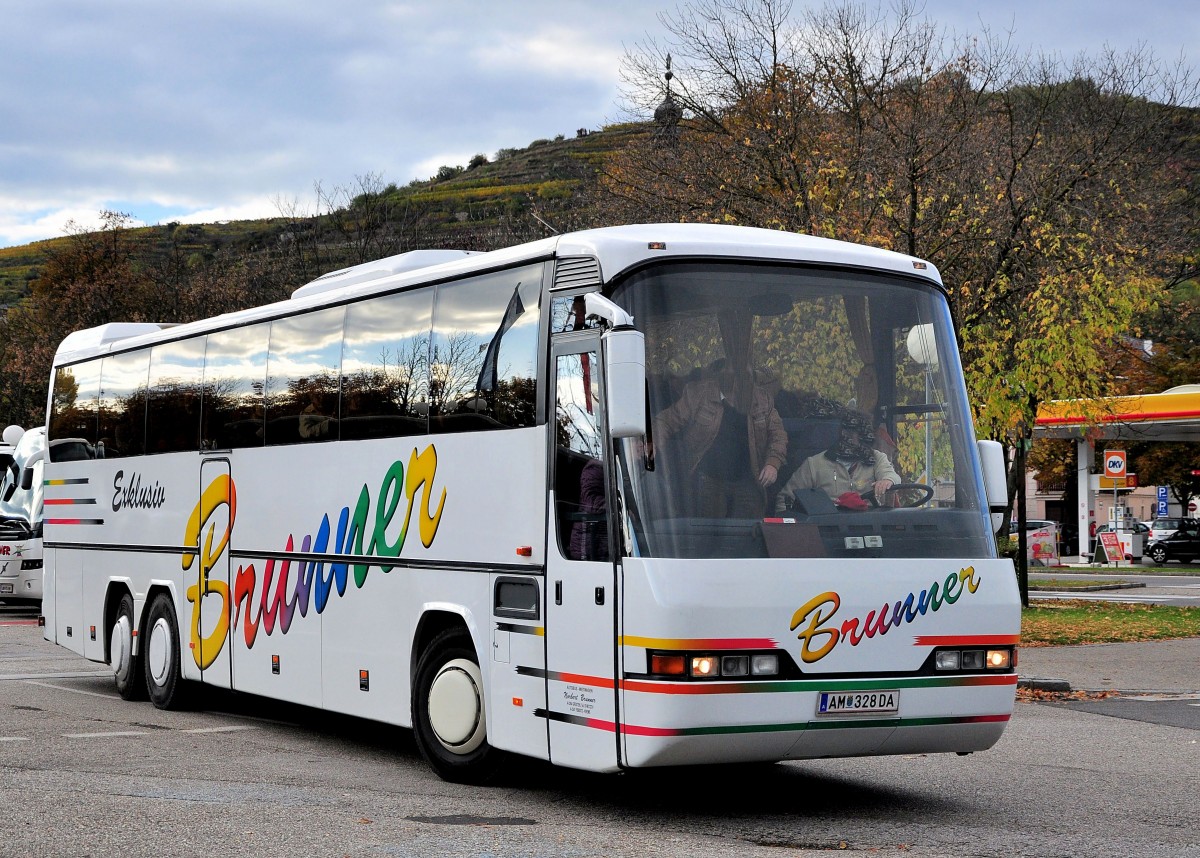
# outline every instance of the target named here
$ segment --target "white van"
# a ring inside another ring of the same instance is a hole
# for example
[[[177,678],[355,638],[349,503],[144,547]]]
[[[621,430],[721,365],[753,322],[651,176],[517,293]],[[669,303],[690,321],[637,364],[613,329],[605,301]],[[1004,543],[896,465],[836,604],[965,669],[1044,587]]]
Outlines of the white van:
[[[14,446],[13,459],[5,470],[0,486],[0,603],[41,604],[43,592],[43,561],[42,530],[43,486],[42,473],[45,445],[45,429],[40,427],[22,433]]]

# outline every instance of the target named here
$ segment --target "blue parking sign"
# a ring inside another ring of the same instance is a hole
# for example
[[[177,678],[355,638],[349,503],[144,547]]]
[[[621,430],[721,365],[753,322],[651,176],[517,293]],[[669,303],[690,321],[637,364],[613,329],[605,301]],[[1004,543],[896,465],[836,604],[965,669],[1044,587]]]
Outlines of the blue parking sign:
[[[1166,517],[1168,514],[1168,493],[1169,487],[1165,486],[1157,486],[1156,517]]]

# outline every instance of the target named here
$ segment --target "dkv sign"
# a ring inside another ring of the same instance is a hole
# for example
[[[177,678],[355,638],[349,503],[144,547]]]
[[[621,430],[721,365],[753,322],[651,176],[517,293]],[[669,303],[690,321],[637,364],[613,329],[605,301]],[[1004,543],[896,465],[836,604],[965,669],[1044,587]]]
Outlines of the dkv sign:
[[[1123,450],[1106,450],[1104,453],[1104,476],[1114,478],[1125,477],[1127,472],[1126,466],[1127,466],[1126,452]]]

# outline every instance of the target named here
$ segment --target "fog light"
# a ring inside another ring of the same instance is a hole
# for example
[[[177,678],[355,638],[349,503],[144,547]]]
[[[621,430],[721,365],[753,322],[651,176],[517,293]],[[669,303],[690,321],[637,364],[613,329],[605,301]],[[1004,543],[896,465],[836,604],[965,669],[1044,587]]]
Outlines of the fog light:
[[[696,656],[691,659],[691,675],[697,677],[711,677],[719,675],[719,664],[717,658],[710,656]]]
[[[767,675],[776,675],[779,671],[779,664],[778,655],[774,654],[758,654],[751,657],[751,673],[756,676]]]
[[[937,670],[956,670],[960,669],[961,661],[961,655],[960,651],[955,650],[953,651],[940,651],[935,654],[935,666]]]
[[[1011,651],[1006,649],[1000,649],[996,650],[988,650],[986,656],[987,669],[996,670],[1008,669],[1011,664]]]
[[[978,650],[968,650],[962,652],[961,661],[962,670],[982,670],[984,666],[984,651]]]
[[[722,676],[746,676],[749,672],[749,657],[744,655],[736,655],[734,656],[722,656],[721,660],[720,671]]]

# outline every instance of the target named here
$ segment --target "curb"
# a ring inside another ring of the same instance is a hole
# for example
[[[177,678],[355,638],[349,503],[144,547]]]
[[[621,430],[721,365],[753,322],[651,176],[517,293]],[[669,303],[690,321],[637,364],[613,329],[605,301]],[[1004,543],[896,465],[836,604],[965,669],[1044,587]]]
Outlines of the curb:
[[[1055,692],[1071,692],[1071,687],[1069,681],[1063,679],[1041,678],[1018,678],[1017,687],[1032,690]]]
[[[1056,587],[1036,585],[1027,585],[1028,591],[1078,592],[1096,592],[1100,591],[1143,588],[1147,586],[1145,583],[1137,582],[1130,582],[1126,583],[1117,583],[1102,585],[1091,585],[1079,587]]]

